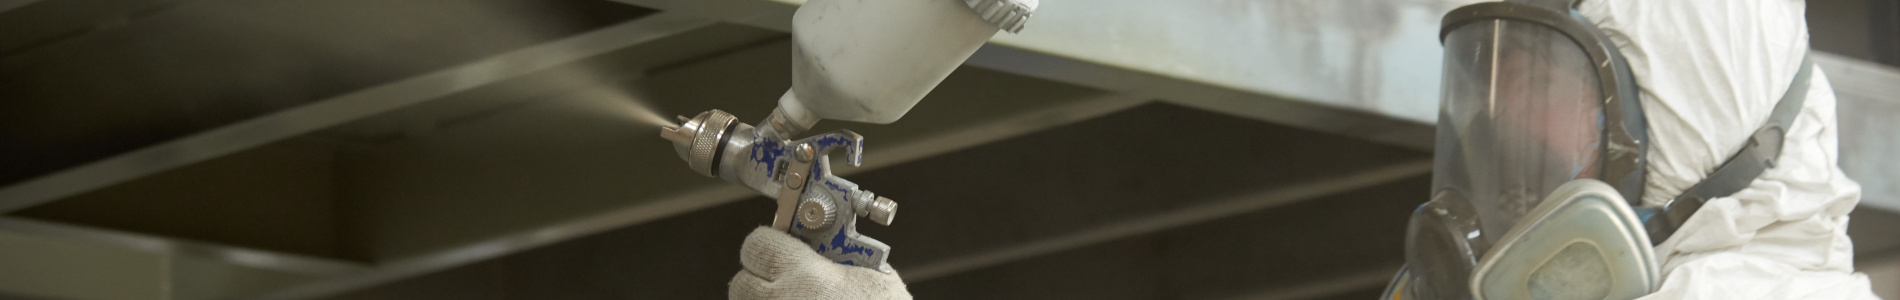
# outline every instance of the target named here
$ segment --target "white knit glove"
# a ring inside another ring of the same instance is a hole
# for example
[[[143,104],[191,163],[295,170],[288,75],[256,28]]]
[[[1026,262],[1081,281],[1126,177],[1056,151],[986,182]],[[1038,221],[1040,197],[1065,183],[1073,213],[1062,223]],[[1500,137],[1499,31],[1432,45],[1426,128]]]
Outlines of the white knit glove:
[[[766,226],[755,229],[747,238],[741,250],[741,261],[744,269],[737,273],[729,284],[729,298],[734,299],[912,299],[902,281],[895,272],[888,274],[866,268],[838,264],[820,256],[806,244],[784,232],[776,231]]]

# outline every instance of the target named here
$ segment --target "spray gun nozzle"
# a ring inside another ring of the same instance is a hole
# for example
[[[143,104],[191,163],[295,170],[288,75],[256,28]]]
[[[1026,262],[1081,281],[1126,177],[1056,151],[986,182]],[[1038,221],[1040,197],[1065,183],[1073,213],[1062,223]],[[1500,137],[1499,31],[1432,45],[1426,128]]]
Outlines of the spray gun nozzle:
[[[683,128],[678,126],[665,126],[661,128],[660,136],[664,138],[675,143],[675,144],[688,146],[690,147],[692,140],[694,134]]]
[[[726,142],[728,129],[734,127],[737,119],[728,113],[718,110],[711,110],[689,119],[682,119],[683,123],[678,126],[666,126],[661,128],[660,135],[675,144],[675,149],[688,163],[692,169],[703,175],[710,176],[716,176],[716,159],[719,146]]]

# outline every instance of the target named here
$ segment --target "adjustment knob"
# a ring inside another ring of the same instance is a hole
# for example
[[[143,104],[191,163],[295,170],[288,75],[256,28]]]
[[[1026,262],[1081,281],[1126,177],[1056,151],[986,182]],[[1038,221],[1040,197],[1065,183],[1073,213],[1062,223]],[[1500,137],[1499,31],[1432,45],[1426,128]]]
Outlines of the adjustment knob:
[[[880,196],[859,212],[872,221],[879,224],[889,226],[893,219],[898,205],[894,201]]]
[[[831,200],[822,193],[814,192],[809,192],[806,197],[802,200],[796,213],[796,221],[805,228],[810,229],[824,228],[836,221],[836,209]]]

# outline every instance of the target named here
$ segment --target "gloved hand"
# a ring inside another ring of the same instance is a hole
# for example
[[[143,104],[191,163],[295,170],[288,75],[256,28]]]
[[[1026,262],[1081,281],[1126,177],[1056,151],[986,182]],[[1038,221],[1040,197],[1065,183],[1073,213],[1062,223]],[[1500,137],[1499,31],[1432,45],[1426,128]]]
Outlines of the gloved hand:
[[[866,268],[838,264],[820,256],[806,244],[784,232],[765,227],[758,227],[748,236],[741,250],[741,261],[744,269],[737,273],[729,284],[729,299],[912,299],[904,284],[895,272],[887,274]]]

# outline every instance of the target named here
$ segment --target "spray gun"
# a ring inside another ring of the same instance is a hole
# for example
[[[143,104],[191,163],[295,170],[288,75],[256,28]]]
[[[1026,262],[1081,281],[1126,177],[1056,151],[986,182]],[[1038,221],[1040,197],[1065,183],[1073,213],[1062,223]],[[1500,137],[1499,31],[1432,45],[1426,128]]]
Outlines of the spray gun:
[[[890,272],[885,262],[891,247],[856,232],[856,217],[862,216],[882,225],[889,225],[896,211],[896,203],[833,175],[828,153],[843,149],[847,162],[856,167],[862,160],[863,137],[848,130],[837,130],[792,140],[822,119],[887,124],[898,120],[999,29],[1014,33],[1020,30],[1037,5],[1037,0],[881,0],[873,1],[809,0],[793,16],[793,87],[777,100],[779,106],[756,127],[738,121],[734,115],[715,109],[690,118],[680,117],[680,126],[662,128],[660,135],[674,143],[677,153],[698,173],[746,186],[775,199],[778,208],[771,226],[799,238],[823,256],[838,263]]]

